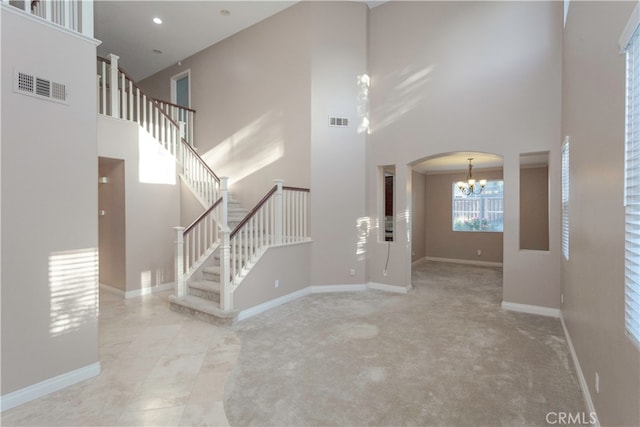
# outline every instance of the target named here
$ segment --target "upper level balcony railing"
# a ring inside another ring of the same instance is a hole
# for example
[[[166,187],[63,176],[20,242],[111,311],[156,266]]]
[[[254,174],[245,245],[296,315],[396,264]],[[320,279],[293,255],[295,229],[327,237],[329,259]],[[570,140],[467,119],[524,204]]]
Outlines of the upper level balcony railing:
[[[93,24],[94,20],[93,0],[0,0],[0,2],[18,8],[31,15],[38,17],[67,29],[84,35],[93,38],[94,34],[94,28]]]

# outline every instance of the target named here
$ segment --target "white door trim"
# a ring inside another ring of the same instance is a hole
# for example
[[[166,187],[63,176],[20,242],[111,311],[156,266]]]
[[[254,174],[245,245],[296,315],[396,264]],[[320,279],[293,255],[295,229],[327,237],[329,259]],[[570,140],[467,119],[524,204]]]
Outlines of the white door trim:
[[[187,75],[189,82],[189,106],[187,107],[191,107],[191,90],[192,82],[190,74],[190,69],[181,72],[175,75],[170,77],[170,89],[171,103],[177,104],[176,82]]]

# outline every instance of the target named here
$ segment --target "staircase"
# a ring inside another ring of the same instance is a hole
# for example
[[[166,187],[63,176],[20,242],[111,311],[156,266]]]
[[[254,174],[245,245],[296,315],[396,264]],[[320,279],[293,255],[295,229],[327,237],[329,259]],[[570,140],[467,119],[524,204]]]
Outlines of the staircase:
[[[263,255],[271,247],[308,241],[307,208],[309,201],[309,189],[284,187],[282,180],[274,180],[276,184],[251,211],[246,212],[227,190],[227,178],[217,176],[200,156],[193,146],[193,124],[194,110],[182,108],[147,96],[119,66],[117,55],[109,55],[108,59],[98,57],[98,108],[100,114],[134,122],[144,129],[168,152],[176,159],[181,178],[206,210],[188,227],[176,227],[175,268],[175,295],[170,296],[170,306],[174,311],[183,312],[209,322],[224,325],[232,323],[236,313],[233,308],[233,294]]]
[[[214,250],[208,262],[192,275],[187,281],[186,295],[180,298],[175,295],[169,296],[170,308],[174,311],[184,313],[213,324],[224,326],[230,325],[236,315],[236,311],[226,311],[221,308],[221,261],[220,246]],[[248,211],[241,206],[240,202],[233,197],[232,193],[228,193],[228,217],[227,221],[229,229],[235,229],[247,215]]]

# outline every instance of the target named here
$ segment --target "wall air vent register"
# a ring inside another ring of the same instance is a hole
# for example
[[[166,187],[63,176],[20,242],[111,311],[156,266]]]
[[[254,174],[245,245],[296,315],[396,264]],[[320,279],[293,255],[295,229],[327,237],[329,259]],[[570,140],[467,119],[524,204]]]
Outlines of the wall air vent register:
[[[22,94],[32,96],[37,98],[51,101],[63,104],[68,105],[68,95],[66,85],[48,80],[34,75],[16,71],[14,75],[14,92]]]
[[[338,117],[330,116],[329,119],[329,126],[334,127],[348,127],[349,125],[349,119],[345,117]]]

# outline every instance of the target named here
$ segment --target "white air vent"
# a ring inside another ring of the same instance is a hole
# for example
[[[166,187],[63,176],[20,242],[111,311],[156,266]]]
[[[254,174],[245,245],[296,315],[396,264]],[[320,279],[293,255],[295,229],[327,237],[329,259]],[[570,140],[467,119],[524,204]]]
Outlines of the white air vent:
[[[16,71],[14,81],[14,92],[32,96],[37,98],[44,99],[59,103],[68,104],[68,97],[66,85],[48,80],[46,79],[22,72]]]
[[[338,117],[334,117],[330,116],[329,119],[329,126],[340,127],[348,127],[349,118]]]

